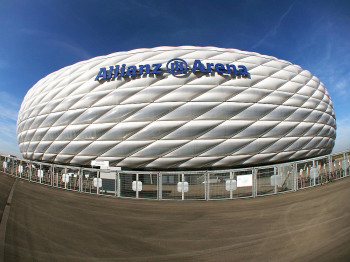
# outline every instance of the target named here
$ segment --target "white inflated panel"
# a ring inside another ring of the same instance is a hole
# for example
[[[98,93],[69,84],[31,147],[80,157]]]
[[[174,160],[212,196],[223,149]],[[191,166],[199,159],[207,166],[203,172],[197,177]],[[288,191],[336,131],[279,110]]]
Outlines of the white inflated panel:
[[[98,57],[66,67],[43,78],[29,90],[23,101],[18,117],[17,130],[18,143],[24,158],[78,165],[89,165],[91,160],[108,160],[110,164],[133,169],[190,169],[221,168],[263,164],[301,159],[330,153],[334,145],[336,124],[333,106],[327,91],[319,79],[300,67],[289,62],[269,56],[232,49],[205,47],[181,46],[183,47],[160,47],[149,49],[140,49]],[[165,67],[168,61],[174,58],[185,59],[191,69],[195,59],[203,62],[244,65],[249,73],[249,77],[235,76],[213,72],[207,74],[190,72],[185,75],[177,76],[168,72]],[[145,74],[137,77],[121,77],[106,81],[94,81],[101,68],[123,64],[136,66],[156,63],[162,63],[162,75]]]

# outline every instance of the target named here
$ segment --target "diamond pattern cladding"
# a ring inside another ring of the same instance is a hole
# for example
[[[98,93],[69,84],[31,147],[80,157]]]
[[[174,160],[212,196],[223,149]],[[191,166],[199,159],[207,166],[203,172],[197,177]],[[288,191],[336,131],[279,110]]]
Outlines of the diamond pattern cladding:
[[[89,165],[91,160],[109,160],[111,164],[128,168],[151,169],[196,169],[233,167],[294,160],[326,154],[332,151],[336,134],[336,126],[334,110],[329,94],[319,79],[300,67],[289,62],[261,54],[231,49],[204,47],[184,46],[180,47],[160,47],[149,49],[140,49],[98,57],[66,67],[43,78],[30,89],[24,99],[18,116],[17,129],[18,143],[24,158],[28,159],[70,164]],[[195,59],[199,59],[203,62],[242,65],[246,66],[250,74],[249,78],[217,74],[189,73],[186,77],[174,76],[165,70],[166,62],[173,58],[181,58],[187,61],[191,68]],[[100,68],[123,64],[130,65],[150,64],[162,63],[163,75],[145,75],[129,78],[119,78],[112,81],[99,82],[94,80]]]

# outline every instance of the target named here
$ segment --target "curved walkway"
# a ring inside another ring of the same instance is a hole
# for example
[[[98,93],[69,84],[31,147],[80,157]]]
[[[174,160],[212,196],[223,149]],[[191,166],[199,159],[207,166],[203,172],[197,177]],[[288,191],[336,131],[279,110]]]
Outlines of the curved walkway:
[[[232,201],[156,201],[129,199],[116,199],[56,189],[18,179],[13,196],[6,230],[5,261],[165,261],[350,261],[350,177],[336,182],[295,192],[252,199],[243,199]],[[0,192],[9,192],[15,178],[0,174]],[[2,205],[2,193],[0,193],[0,202]]]

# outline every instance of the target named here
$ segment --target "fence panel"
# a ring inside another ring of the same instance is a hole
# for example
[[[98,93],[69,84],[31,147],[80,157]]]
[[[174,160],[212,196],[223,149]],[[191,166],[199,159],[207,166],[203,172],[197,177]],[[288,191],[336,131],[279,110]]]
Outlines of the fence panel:
[[[81,192],[90,193],[97,193],[97,188],[94,184],[94,180],[95,178],[95,182],[98,177],[98,172],[94,170],[90,169],[82,169],[81,172],[80,179],[81,187],[80,185],[80,190]]]
[[[99,179],[96,178],[94,184],[97,184],[97,180],[101,181],[100,182],[100,194],[109,195],[115,196],[117,191],[117,172],[108,170],[103,170],[105,171],[100,171],[100,175]]]
[[[56,186],[60,188],[66,188],[66,183],[63,178],[65,177],[64,174],[66,174],[66,168],[62,166],[56,166],[54,170],[54,178]]]
[[[34,182],[38,182],[40,183],[42,181],[43,175],[41,171],[40,163],[32,162],[30,166],[31,170],[31,171],[30,175],[29,180]]]
[[[134,174],[130,173],[126,173],[120,172],[119,174],[120,182],[119,180],[120,186],[120,196],[125,197],[131,197],[136,198],[136,191],[134,191],[132,187],[133,183],[133,181],[136,181],[136,173]]]
[[[158,198],[158,174],[156,173],[150,173],[146,174],[139,174],[138,177],[138,181],[142,183],[142,189],[139,193],[139,198],[156,199]]]
[[[231,172],[223,172],[221,173],[209,173],[209,185],[210,195],[209,199],[231,199],[236,198],[238,197],[237,193],[236,180],[233,179],[235,173]]]
[[[208,170],[188,172],[190,171],[158,172],[152,171],[148,172],[142,171],[137,172],[127,171],[103,170],[92,168],[66,166],[19,159],[9,156],[0,155],[0,171],[17,177],[35,182],[66,189],[95,194],[99,194],[133,198],[191,200],[230,199],[266,195],[305,188],[330,182],[335,179],[339,179],[349,176],[350,155],[348,151],[337,154],[290,163],[261,167],[241,169],[206,171]]]
[[[298,184],[298,189],[300,189],[312,186],[313,181],[310,178],[310,171],[313,166],[313,162],[312,161],[308,161],[308,162],[297,163]]]
[[[178,183],[183,181],[182,180],[182,174],[180,173],[164,173],[166,174],[161,174],[162,180],[162,199],[174,199],[181,200],[183,195],[184,196],[184,198],[187,193],[185,189],[184,189],[182,194],[182,191],[178,191]]]
[[[329,182],[329,163],[328,158],[323,158],[321,159],[315,160],[315,165],[317,168],[318,175],[316,179],[316,185],[324,184]]]
[[[51,185],[52,183],[52,178],[51,165],[47,164],[43,164],[39,166],[42,171],[42,175],[43,175],[41,182],[42,183],[47,185]]]
[[[15,167],[16,177],[22,178],[23,172],[23,170],[24,168],[21,160],[15,159]]]
[[[12,171],[15,176],[17,177],[21,177],[22,171],[20,173],[19,168],[21,167],[23,168],[22,164],[21,166],[21,161],[17,159],[13,158],[11,160],[13,163],[12,167],[13,167]]]
[[[251,170],[246,170],[236,171],[234,177],[236,179],[237,183],[237,197],[252,197],[253,195],[253,169],[249,169]]]
[[[288,164],[286,165],[279,165],[277,168],[278,173],[277,174],[281,179],[282,180],[280,185],[277,186],[277,191],[280,192],[284,192],[293,190],[293,179],[294,171],[293,166],[292,164]]]
[[[346,176],[349,176],[350,174],[350,153],[346,152],[347,153],[343,153],[345,154],[346,170]]]
[[[338,179],[342,177],[342,165],[343,156],[341,155],[336,155],[331,157],[332,161],[332,169],[333,177],[334,179]]]
[[[24,161],[22,162],[23,168],[22,178],[28,180],[30,179],[31,169],[31,165],[30,161]]]
[[[280,182],[282,180],[278,177],[277,168],[271,167],[270,168],[258,169],[257,178],[257,194],[258,196],[262,195],[266,195],[273,194],[277,193],[277,183],[274,182]]]
[[[185,195],[184,194],[185,199],[195,200],[200,199],[206,199],[206,192],[211,189],[209,189],[211,184],[207,184],[207,178],[204,183],[199,179],[203,176],[207,177],[207,174],[204,170],[202,173],[184,174],[183,179],[184,177],[183,182],[181,180],[179,185],[178,183],[178,190],[184,188],[183,190],[186,191],[186,187],[187,187],[185,183],[188,183],[188,190]]]

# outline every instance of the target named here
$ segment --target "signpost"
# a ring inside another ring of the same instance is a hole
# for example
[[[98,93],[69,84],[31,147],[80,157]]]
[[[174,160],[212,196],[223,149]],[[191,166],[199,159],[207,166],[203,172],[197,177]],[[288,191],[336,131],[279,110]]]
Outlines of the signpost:
[[[66,183],[65,184],[65,190],[67,187],[67,183],[69,182],[70,174],[62,174],[62,182]]]
[[[103,168],[108,169],[109,167],[109,161],[101,161],[93,160],[92,162],[91,160],[91,165],[92,167],[96,166],[101,168],[101,169]]]
[[[237,187],[243,187],[252,186],[253,184],[253,178],[252,174],[247,174],[249,175],[237,175]]]
[[[94,178],[93,181],[94,187],[99,188],[103,187],[102,186],[102,179],[100,178]]]
[[[276,186],[281,187],[282,185],[282,176],[278,175],[272,175],[270,178],[270,185],[272,186]]]
[[[40,183],[42,183],[42,179],[44,174],[43,170],[39,170],[41,169],[37,170],[37,174],[40,180]]]
[[[188,182],[185,181],[184,174],[181,175],[182,179],[182,182],[178,182],[177,186],[177,190],[180,194],[181,191],[182,195],[182,200],[184,200],[184,193],[189,191],[189,187]]]

